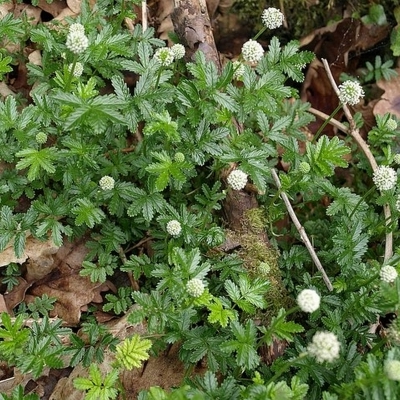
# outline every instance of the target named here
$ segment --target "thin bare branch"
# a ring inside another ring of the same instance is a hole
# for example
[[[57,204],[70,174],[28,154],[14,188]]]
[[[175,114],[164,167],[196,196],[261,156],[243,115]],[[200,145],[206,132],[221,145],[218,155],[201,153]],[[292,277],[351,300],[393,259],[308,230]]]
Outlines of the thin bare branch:
[[[290,217],[299,233],[301,238],[305,244],[315,265],[322,275],[322,277],[329,291],[333,291],[333,287],[312,245],[304,228],[301,224],[296,215],[285,192],[281,191],[281,183],[275,169],[271,169],[272,176],[280,192],[280,196],[284,202],[287,209]]]
[[[146,0],[143,0],[142,3],[141,7],[142,13],[142,22],[143,32],[147,30],[148,24],[147,7],[147,5]]]

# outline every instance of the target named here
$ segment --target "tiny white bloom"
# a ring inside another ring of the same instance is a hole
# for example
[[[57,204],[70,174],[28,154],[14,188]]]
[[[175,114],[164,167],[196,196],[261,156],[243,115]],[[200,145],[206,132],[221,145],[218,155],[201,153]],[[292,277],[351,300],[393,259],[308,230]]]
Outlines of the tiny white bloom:
[[[74,77],[80,77],[82,75],[83,71],[83,67],[82,63],[78,62],[77,61],[74,67],[73,74]],[[74,64],[70,64],[68,67],[70,72],[71,72],[73,65]]]
[[[398,153],[399,154],[395,154],[393,159],[396,164],[400,164],[400,154]]]
[[[247,182],[247,174],[242,171],[239,169],[235,169],[228,175],[227,180],[228,184],[235,190],[240,190],[244,188],[246,186]]]
[[[167,232],[172,236],[176,237],[180,235],[182,229],[181,226],[180,222],[176,220],[172,220],[167,223],[166,228]]]
[[[244,60],[251,63],[255,63],[259,62],[262,58],[264,54],[264,50],[262,46],[256,41],[255,41],[251,39],[250,40],[244,43],[242,47],[242,55]]]
[[[99,184],[100,188],[105,191],[113,189],[115,185],[115,181],[112,177],[105,175],[107,176],[104,176],[100,179]]]
[[[391,118],[386,122],[386,127],[389,131],[393,131],[397,129],[397,123],[395,119]]]
[[[339,357],[340,347],[340,343],[337,338],[336,335],[330,332],[320,331],[321,332],[316,332],[312,339],[312,342],[308,345],[307,350],[310,355],[316,358],[317,362],[321,363],[325,361],[332,362]]]
[[[397,271],[393,266],[389,265],[386,265],[382,267],[380,271],[380,277],[382,281],[389,283],[394,282],[398,275]]]
[[[67,36],[66,45],[69,50],[75,54],[79,54],[84,52],[87,48],[89,44],[88,38],[86,36],[83,32],[77,31],[72,31],[74,32],[70,32]]]
[[[397,175],[396,171],[392,168],[387,166],[378,166],[373,174],[373,181],[376,186],[378,190],[383,191],[390,190],[394,188],[397,182]]]
[[[194,297],[200,297],[203,293],[205,289],[204,283],[199,279],[195,278],[190,280],[189,280],[186,285],[186,289],[189,294]]]
[[[69,29],[69,33],[78,33],[83,34],[85,33],[83,24],[78,23],[74,23],[70,25]]]
[[[348,104],[353,105],[357,104],[364,95],[364,91],[361,86],[359,82],[348,80],[339,85],[339,100],[344,104]]]
[[[278,9],[271,7],[264,10],[261,16],[262,23],[267,27],[270,29],[275,29],[279,27],[283,24],[284,18],[284,16],[282,12]]]
[[[174,60],[174,55],[171,49],[167,47],[163,47],[156,50],[154,57],[162,66],[169,66]]]
[[[387,376],[390,380],[400,381],[400,361],[396,360],[387,360],[384,364],[384,370]]]
[[[239,61],[234,61],[233,64],[233,79],[237,80],[241,80],[245,71],[245,67],[244,64]]]
[[[174,59],[179,60],[177,59],[182,59],[185,55],[185,47],[181,44],[174,44],[171,48],[171,49]]]
[[[315,311],[319,308],[320,304],[320,297],[316,291],[311,289],[305,289],[301,291],[297,297],[297,302],[301,310],[308,313],[311,313]]]

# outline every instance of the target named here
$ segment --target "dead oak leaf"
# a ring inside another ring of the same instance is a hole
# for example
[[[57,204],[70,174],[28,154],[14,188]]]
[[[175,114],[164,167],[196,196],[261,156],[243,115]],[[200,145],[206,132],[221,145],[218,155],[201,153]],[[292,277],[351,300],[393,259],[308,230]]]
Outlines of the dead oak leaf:
[[[398,75],[390,80],[380,80],[376,82],[377,86],[384,91],[380,100],[376,104],[373,111],[374,115],[382,115],[386,113],[391,113],[400,119],[400,68],[395,69]]]

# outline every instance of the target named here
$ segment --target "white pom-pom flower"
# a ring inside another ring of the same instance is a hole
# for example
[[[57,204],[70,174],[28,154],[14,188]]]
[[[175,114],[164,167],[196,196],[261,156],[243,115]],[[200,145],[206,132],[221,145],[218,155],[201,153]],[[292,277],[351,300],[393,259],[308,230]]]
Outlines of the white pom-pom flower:
[[[171,49],[167,47],[165,47],[157,49],[154,55],[154,59],[156,59],[158,63],[162,65],[163,66],[169,66],[174,60],[174,55]]]
[[[70,25],[69,29],[69,33],[78,33],[83,34],[85,33],[83,24],[78,23],[74,23]]]
[[[185,47],[181,44],[175,44],[171,47],[171,51],[173,55],[174,59],[178,60],[183,58],[185,55]]]
[[[259,62],[262,58],[264,54],[264,50],[262,46],[256,41],[255,41],[251,39],[250,40],[244,43],[242,47],[242,55],[244,60],[253,64]]]
[[[400,164],[400,154],[398,153],[399,154],[395,154],[393,159],[396,164]]]
[[[104,176],[100,179],[99,184],[100,188],[105,191],[113,189],[115,185],[115,181],[112,177],[105,175],[107,176]]]
[[[247,182],[248,175],[239,169],[235,169],[228,175],[227,180],[228,183],[230,187],[235,190],[240,190],[244,188],[246,186]]]
[[[262,23],[267,27],[270,29],[275,29],[279,27],[283,24],[284,18],[284,16],[282,12],[278,9],[271,7],[264,10],[261,16]]]
[[[186,289],[189,294],[194,297],[200,297],[203,293],[205,289],[204,283],[199,279],[195,278],[190,280],[189,280],[186,285]]]
[[[241,80],[245,71],[245,67],[244,64],[239,61],[234,61],[233,64],[233,79],[237,80]]]
[[[309,313],[311,313],[315,311],[319,308],[320,304],[320,297],[316,291],[311,289],[305,289],[301,291],[297,297],[297,303],[302,311]]]
[[[78,62],[75,63],[74,69],[72,73],[74,77],[80,77],[82,75],[83,71],[83,67],[82,63]],[[74,64],[70,64],[68,67],[69,71],[71,72],[73,65]]]
[[[389,283],[394,282],[398,275],[397,271],[393,266],[389,265],[386,265],[382,267],[380,271],[380,277],[382,281]]]
[[[398,125],[397,124],[396,120],[392,118],[391,118],[389,119],[388,119],[386,123],[386,127],[389,131],[393,131],[396,130]]]
[[[180,222],[176,220],[172,220],[167,223],[166,228],[167,232],[172,236],[176,237],[180,235],[182,228]]]
[[[339,357],[340,347],[340,343],[337,338],[336,335],[330,332],[320,331],[321,332],[316,332],[312,339],[312,342],[308,345],[307,350],[310,355],[316,358],[317,362],[321,363],[326,361],[328,362],[332,362]]]
[[[383,191],[390,190],[394,188],[397,182],[397,175],[396,171],[392,168],[388,166],[378,166],[375,170],[372,178],[374,183],[379,191]]]
[[[83,32],[79,31],[72,31],[74,32],[70,32],[67,36],[66,45],[69,50],[75,54],[79,54],[84,52],[87,48],[89,44],[88,38],[86,36]]]
[[[339,97],[340,101],[344,104],[348,104],[353,105],[357,104],[364,95],[364,91],[361,86],[359,82],[354,81],[348,80],[339,85]]]
[[[387,376],[390,380],[400,381],[400,361],[396,360],[387,360],[384,364],[384,370]]]

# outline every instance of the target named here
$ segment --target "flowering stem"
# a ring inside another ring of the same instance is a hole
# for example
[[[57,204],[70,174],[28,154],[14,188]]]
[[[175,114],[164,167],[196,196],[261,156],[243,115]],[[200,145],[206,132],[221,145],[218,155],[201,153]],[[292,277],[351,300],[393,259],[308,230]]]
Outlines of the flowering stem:
[[[323,123],[318,130],[313,139],[312,141],[314,144],[326,126],[336,114],[342,107],[342,103],[339,103],[339,104],[336,108]]]
[[[267,27],[268,26],[264,26],[254,37],[253,40],[256,40],[266,31]]]
[[[74,73],[78,58],[78,56],[76,53],[74,56],[74,59],[70,68],[68,66],[68,76],[67,80],[65,84],[65,91],[67,91],[67,93],[70,89],[70,85],[74,75],[73,75]]]
[[[279,370],[265,383],[265,386],[267,386],[271,383],[276,381],[277,377],[278,378],[291,367],[295,364],[294,363],[300,360],[309,354],[306,352],[302,353],[298,356],[298,357],[287,360]]]

